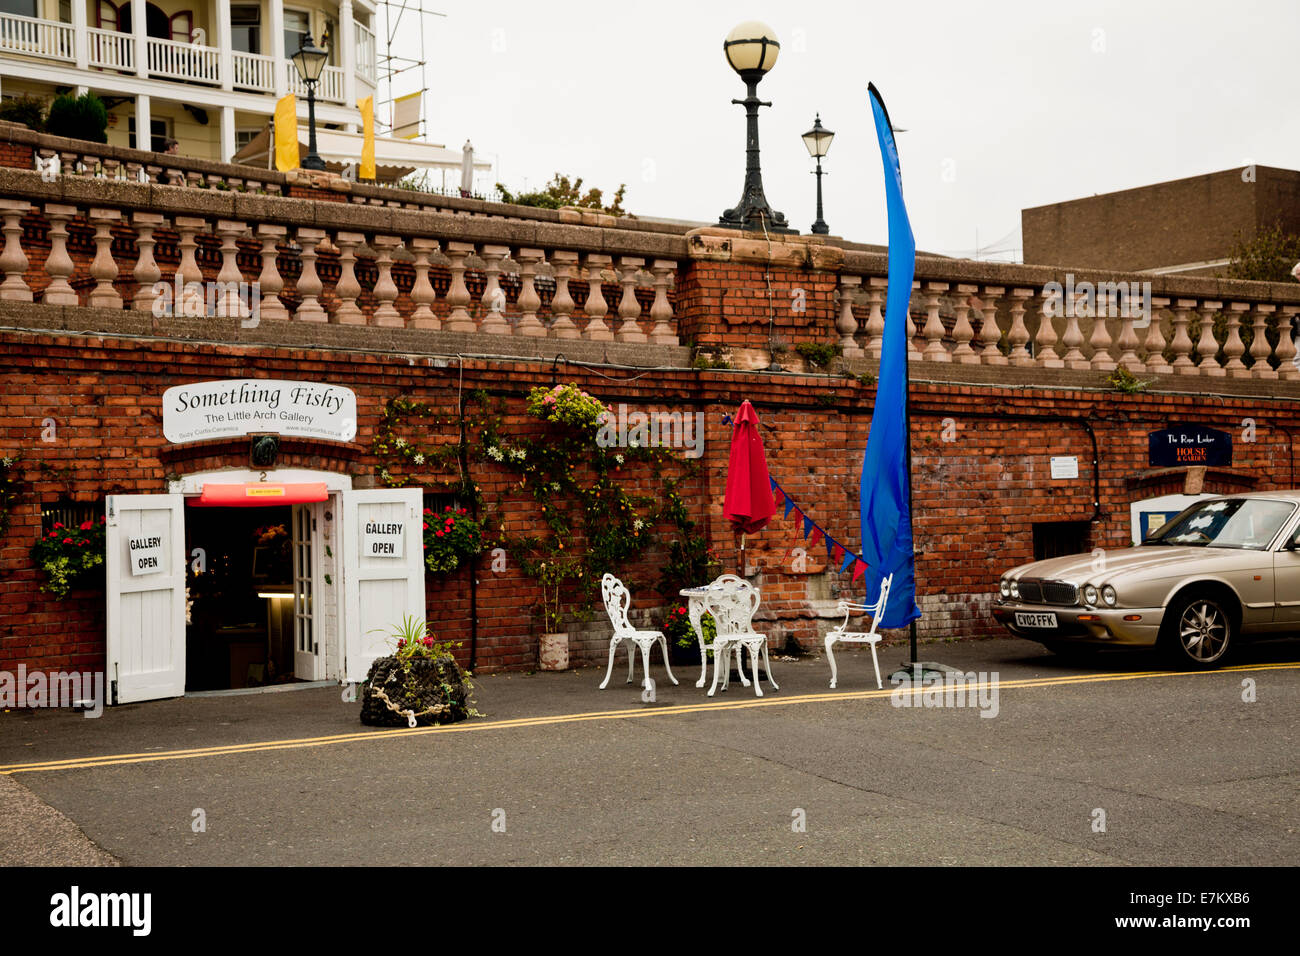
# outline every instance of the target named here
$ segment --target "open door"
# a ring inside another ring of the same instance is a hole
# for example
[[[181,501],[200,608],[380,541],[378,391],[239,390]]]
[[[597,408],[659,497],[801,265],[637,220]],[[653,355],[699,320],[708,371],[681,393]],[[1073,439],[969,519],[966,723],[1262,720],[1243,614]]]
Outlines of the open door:
[[[311,681],[320,679],[323,673],[320,660],[315,606],[317,601],[315,580],[317,564],[314,505],[293,505],[292,516],[294,655],[294,675],[297,679]]]
[[[186,665],[185,578],[185,549],[183,496],[178,494],[133,496],[109,495],[106,504],[107,674],[113,704],[180,696],[184,693]]]
[[[345,595],[344,634],[344,681],[351,683],[363,682],[373,661],[392,650],[390,632],[407,614],[423,620],[425,613],[425,573],[423,555],[423,494],[419,488],[343,491],[343,571]]]

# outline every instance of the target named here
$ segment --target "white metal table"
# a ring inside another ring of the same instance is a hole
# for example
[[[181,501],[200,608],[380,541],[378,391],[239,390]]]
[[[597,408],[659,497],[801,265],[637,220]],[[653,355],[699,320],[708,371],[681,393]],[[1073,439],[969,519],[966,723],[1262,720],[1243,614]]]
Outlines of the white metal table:
[[[696,688],[703,688],[707,678],[708,650],[703,635],[701,621],[704,612],[708,611],[711,600],[721,595],[735,591],[743,579],[733,575],[723,575],[708,585],[682,589],[679,594],[687,599],[688,616],[699,645],[701,658],[701,674],[696,684]],[[735,651],[737,662],[737,668],[745,687],[750,686],[750,682],[744,673],[741,649],[737,644]]]

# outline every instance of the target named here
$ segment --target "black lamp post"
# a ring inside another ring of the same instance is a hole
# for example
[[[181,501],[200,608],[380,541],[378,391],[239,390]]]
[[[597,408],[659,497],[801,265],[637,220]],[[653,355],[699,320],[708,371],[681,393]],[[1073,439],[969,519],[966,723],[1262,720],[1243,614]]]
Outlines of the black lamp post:
[[[816,159],[817,193],[817,217],[810,230],[815,234],[826,235],[830,231],[823,218],[822,185],[821,179],[823,174],[821,160],[828,152],[834,133],[821,126],[819,114],[817,114],[813,128],[804,134],[802,138],[811,155]]]
[[[309,116],[309,135],[308,156],[300,162],[303,169],[322,170],[326,168],[324,161],[318,154],[314,106],[315,102],[314,89],[321,76],[328,57],[328,51],[315,45],[310,34],[307,34],[301,48],[291,57],[300,78],[307,88]]]
[[[724,210],[718,225],[739,229],[762,230],[779,233],[792,233],[783,214],[772,209],[766,200],[761,179],[758,125],[758,107],[772,105],[759,99],[756,91],[758,83],[775,64],[779,51],[779,44],[771,28],[753,20],[741,24],[731,31],[724,43],[724,52],[729,63],[746,85],[748,95],[742,100],[732,99],[732,103],[746,107],[747,121],[746,173],[741,200],[735,208]]]

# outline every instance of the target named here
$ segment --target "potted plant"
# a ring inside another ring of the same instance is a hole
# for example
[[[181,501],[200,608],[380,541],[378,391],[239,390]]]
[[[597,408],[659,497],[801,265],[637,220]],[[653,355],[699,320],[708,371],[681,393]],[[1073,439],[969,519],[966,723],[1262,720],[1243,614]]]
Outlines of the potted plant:
[[[374,726],[419,726],[456,722],[472,715],[469,696],[472,685],[451,654],[451,644],[435,642],[433,635],[426,633],[424,621],[405,614],[401,623],[393,628],[391,635],[395,640],[395,653],[376,659],[372,664],[363,687],[361,723]]]
[[[448,505],[440,514],[426,507],[423,514],[424,557],[427,574],[443,576],[450,574],[483,551],[484,543],[481,525],[469,516],[465,508],[453,509]]]
[[[685,603],[672,602],[666,611],[663,629],[668,642],[672,664],[696,665],[701,663],[698,639],[690,621],[688,608]],[[716,635],[716,623],[712,615],[706,612],[701,617],[700,623],[705,645],[711,646]]]
[[[543,631],[539,643],[539,669],[549,671],[561,671],[569,668],[568,632],[563,630],[563,614],[561,606],[561,590],[565,581],[581,577],[581,567],[575,559],[564,556],[552,555],[539,564],[536,576],[541,586],[542,598],[540,609],[543,625]]]
[[[74,530],[56,522],[50,531],[32,549],[32,559],[45,574],[48,582],[39,589],[52,594],[56,600],[63,600],[74,587],[93,584],[96,573],[102,574],[106,550],[106,519],[101,515],[98,521],[87,520]]]

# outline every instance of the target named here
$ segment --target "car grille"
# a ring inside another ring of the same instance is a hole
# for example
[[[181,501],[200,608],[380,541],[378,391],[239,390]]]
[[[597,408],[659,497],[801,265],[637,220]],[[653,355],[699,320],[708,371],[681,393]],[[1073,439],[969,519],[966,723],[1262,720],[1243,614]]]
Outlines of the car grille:
[[[1066,583],[1053,581],[1021,580],[1019,586],[1021,600],[1026,603],[1071,606],[1078,603],[1077,587]]]

